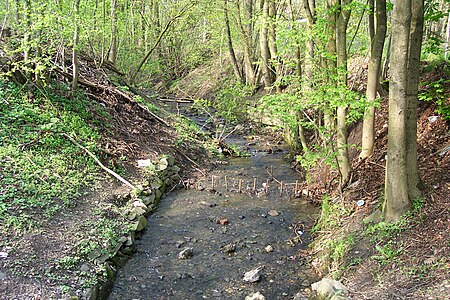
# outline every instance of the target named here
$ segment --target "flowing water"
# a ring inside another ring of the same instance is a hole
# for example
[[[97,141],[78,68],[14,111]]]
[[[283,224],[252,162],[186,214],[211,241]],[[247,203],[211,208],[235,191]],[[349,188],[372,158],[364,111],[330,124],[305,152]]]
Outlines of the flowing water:
[[[314,278],[302,255],[302,249],[306,248],[309,241],[309,232],[319,210],[301,199],[291,197],[294,185],[284,185],[284,194],[280,195],[280,182],[293,183],[300,179],[283,157],[287,152],[271,144],[268,152],[266,143],[252,143],[248,158],[232,159],[229,164],[220,166],[199,184],[202,188],[176,191],[162,199],[157,211],[149,218],[149,224],[144,235],[137,245],[137,252],[119,272],[109,299],[242,299],[255,292],[259,292],[269,299],[292,299],[298,291],[309,286]],[[243,282],[244,273],[262,266],[260,281],[253,283]],[[186,248],[192,248],[193,254],[191,258],[179,260],[179,253]],[[243,147],[249,143],[241,137],[230,141]],[[212,176],[214,176],[214,191],[212,191]],[[269,179],[269,188],[264,187]]]

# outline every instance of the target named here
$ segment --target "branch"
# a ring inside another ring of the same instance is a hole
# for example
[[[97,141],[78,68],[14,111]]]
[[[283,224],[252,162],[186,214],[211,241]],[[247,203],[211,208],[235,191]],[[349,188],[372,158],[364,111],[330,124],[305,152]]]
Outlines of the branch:
[[[123,92],[112,86],[107,86],[94,83],[82,79],[78,79],[78,83],[84,86],[94,89],[103,89],[104,91],[108,91],[119,95],[134,105],[138,106],[141,110],[145,111],[146,113],[150,115],[158,121],[168,127],[171,127],[169,123],[149,110],[146,106],[142,105],[136,101],[129,95]],[[65,77],[69,78],[67,79],[72,79],[72,75],[66,72],[59,68],[57,68],[56,71]]]
[[[103,165],[97,157],[91,152],[86,148],[80,144],[74,139],[68,135],[64,133],[61,134],[68,139],[74,144],[83,150],[90,156],[94,159],[94,160],[101,168],[132,189],[136,189],[136,187],[119,175],[110,169]]]
[[[195,2],[190,5],[191,6],[188,5],[184,6],[179,12],[179,13],[170,20],[168,21],[163,30],[159,35],[157,39],[152,47],[147,53],[146,55],[140,63],[137,69],[131,78],[131,83],[134,83],[136,78],[142,67],[153,52],[158,46],[162,39],[164,35],[168,30],[173,23],[185,13],[187,12],[187,10],[195,5]]]

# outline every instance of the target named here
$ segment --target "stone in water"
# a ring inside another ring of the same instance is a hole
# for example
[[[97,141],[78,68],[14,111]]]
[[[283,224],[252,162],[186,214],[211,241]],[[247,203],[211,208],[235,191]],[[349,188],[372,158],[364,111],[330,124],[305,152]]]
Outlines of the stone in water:
[[[243,280],[246,282],[252,283],[257,282],[260,280],[261,276],[261,271],[263,268],[264,267],[259,267],[245,273],[244,276]]]

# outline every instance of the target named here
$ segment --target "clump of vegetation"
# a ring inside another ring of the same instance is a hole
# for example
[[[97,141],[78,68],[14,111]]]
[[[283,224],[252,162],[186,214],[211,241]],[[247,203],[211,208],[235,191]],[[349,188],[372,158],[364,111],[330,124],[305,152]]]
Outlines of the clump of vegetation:
[[[422,92],[418,94],[418,99],[422,101],[431,102],[436,104],[436,113],[442,116],[444,120],[450,121],[450,102],[448,99],[447,88],[445,87],[450,85],[450,80],[446,80],[442,78],[438,80],[433,82],[425,82],[421,83],[423,88]]]
[[[53,93],[49,88],[36,90],[31,94],[23,90],[24,86],[17,86],[11,83],[0,82],[0,91],[2,100],[0,104],[0,176],[2,184],[0,188],[0,226],[2,231],[14,229],[21,231],[33,228],[62,209],[76,205],[77,199],[82,193],[82,188],[97,176],[98,166],[61,134],[67,134],[73,136],[92,152],[96,152],[97,142],[100,136],[96,131],[97,122],[92,115],[93,110],[102,114],[101,106],[95,106],[84,96],[77,94],[71,100]]]

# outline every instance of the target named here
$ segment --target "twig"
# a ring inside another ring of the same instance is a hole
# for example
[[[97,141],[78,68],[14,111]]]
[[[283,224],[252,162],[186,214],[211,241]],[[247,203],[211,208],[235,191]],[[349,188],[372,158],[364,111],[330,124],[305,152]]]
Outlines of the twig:
[[[190,162],[196,166],[198,167],[196,168],[194,168],[198,171],[204,176],[206,176],[206,174],[201,170],[199,165],[185,154],[185,153],[182,152],[178,149],[174,147],[175,151],[176,151],[181,155],[184,157]]]
[[[132,189],[136,189],[137,188],[118,174],[113,171],[102,164],[98,158],[91,152],[86,148],[80,144],[74,139],[68,135],[64,133],[61,134],[68,139],[74,144],[83,150],[90,156],[91,156],[100,167],[111,175]]]

